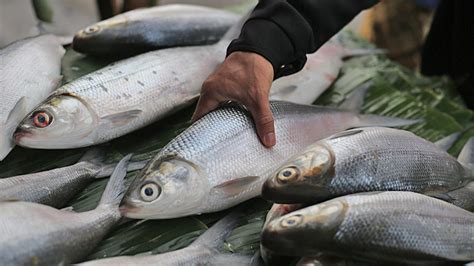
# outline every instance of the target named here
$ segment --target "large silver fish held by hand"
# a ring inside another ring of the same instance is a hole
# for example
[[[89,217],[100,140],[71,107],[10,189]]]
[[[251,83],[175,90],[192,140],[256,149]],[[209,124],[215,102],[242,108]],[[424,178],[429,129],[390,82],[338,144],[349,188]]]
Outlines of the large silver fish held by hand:
[[[328,107],[301,105],[284,102],[272,102],[271,107],[275,121],[275,128],[278,141],[273,148],[267,149],[259,142],[252,119],[243,108],[226,107],[210,113],[192,125],[163,148],[138,175],[132,184],[121,207],[126,216],[132,218],[147,218],[164,219],[223,210],[259,195],[264,181],[281,164],[309,144],[347,128],[379,124],[397,126],[410,124],[416,121],[370,115],[360,115],[354,112]],[[361,96],[359,92],[350,99],[360,101]]]
[[[56,87],[60,83],[61,77],[60,73],[61,59],[65,51],[61,45],[59,39],[52,35],[41,35],[41,36],[30,38],[16,42],[3,49],[0,50],[0,97],[1,101],[0,108],[0,161],[5,158],[14,146],[13,134],[16,128],[24,117],[46,98]],[[35,122],[38,124],[44,123],[42,116],[36,116]]]
[[[265,199],[280,203],[314,203],[340,196],[359,192],[380,191],[412,191],[432,195],[443,193],[459,188],[474,180],[474,172],[467,164],[463,164],[433,143],[426,140],[408,131],[388,128],[375,127],[354,129],[338,133],[315,143],[284,165],[265,182],[262,189],[262,195]]]
[[[91,148],[83,157],[79,162],[73,165],[35,173],[9,177],[5,178],[0,178],[0,201],[9,201],[14,200],[34,202],[59,208],[63,207],[68,203],[70,199],[96,178],[101,178],[110,176],[115,167],[116,163],[108,164],[103,164],[104,151],[100,148]],[[127,171],[132,171],[141,169],[146,163],[146,161],[132,162],[128,164]]]
[[[194,5],[174,4],[148,8],[138,9],[123,13],[90,26],[80,31],[74,36],[73,47],[78,52],[100,56],[134,54],[169,47],[199,45],[204,45],[217,42],[231,26],[237,23],[239,16],[229,12],[217,9]]]
[[[123,180],[126,174],[127,163],[132,155],[128,155],[119,162],[111,177],[96,209],[81,213],[75,213],[64,210],[58,210],[48,206],[29,202],[0,202],[0,259],[2,264],[7,265],[66,265],[83,260],[121,217],[118,206],[123,196],[124,187]]]
[[[280,254],[296,256],[304,256],[317,254],[321,251],[325,254],[357,259],[372,260],[405,263],[432,263],[442,261],[474,261],[474,214],[453,205],[431,197],[412,192],[383,192],[360,193],[341,197],[293,212],[271,222],[264,230],[262,234],[262,244],[267,248]]]

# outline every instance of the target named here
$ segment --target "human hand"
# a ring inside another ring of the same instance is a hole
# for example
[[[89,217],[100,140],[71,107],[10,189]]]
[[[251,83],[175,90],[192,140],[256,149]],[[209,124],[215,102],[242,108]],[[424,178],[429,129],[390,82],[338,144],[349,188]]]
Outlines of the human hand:
[[[270,108],[269,99],[269,92],[273,79],[274,72],[272,64],[263,57],[256,53],[244,52],[232,52],[217,69],[214,73],[209,76],[202,86],[201,95],[194,114],[192,120],[195,121],[216,108],[222,103],[228,101],[236,102],[244,105],[249,111],[256,125],[257,133],[262,144],[267,147],[271,147],[275,145],[276,141],[273,116]]]

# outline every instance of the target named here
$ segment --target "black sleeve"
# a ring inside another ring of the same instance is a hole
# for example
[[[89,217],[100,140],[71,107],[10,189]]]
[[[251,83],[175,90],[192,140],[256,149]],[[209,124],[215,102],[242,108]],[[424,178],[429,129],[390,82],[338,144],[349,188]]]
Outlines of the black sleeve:
[[[378,0],[266,0],[260,0],[256,7],[242,28],[239,38],[232,41],[227,50],[227,55],[235,51],[246,51],[260,54],[272,63],[276,78],[297,72],[303,67],[306,61],[306,54],[314,52],[348,23],[361,11],[376,4]]]

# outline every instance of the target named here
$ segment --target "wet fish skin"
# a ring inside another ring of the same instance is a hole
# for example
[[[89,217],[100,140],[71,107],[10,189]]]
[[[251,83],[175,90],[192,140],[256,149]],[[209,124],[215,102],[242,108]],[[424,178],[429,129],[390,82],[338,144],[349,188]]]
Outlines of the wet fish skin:
[[[353,194],[341,197],[293,212],[270,223],[264,230],[262,234],[262,242],[265,247],[273,251],[288,255],[294,255],[305,256],[322,252],[326,254],[351,258],[405,263],[410,262],[465,261],[474,261],[474,214],[443,201],[417,193],[409,192],[391,191]]]
[[[396,129],[377,127],[350,130],[336,134],[311,145],[298,155],[288,161],[267,180],[262,189],[262,195],[265,199],[280,203],[316,203],[339,196],[360,192],[377,191],[411,191],[433,195],[449,191],[463,186],[474,178],[472,170],[464,166],[453,157],[430,142],[421,138],[410,132]]]
[[[24,39],[16,42],[0,50],[0,97],[2,100],[0,107],[0,161],[4,159],[14,146],[13,134],[17,126],[26,115],[35,107],[48,96],[48,94],[56,88],[61,79],[60,71],[61,59],[65,51],[61,45],[57,37],[50,35],[41,35],[41,36]]]
[[[96,209],[81,213],[75,213],[68,211],[58,210],[48,206],[29,202],[0,202],[0,235],[0,257],[3,265],[53,265],[74,263],[84,258],[98,243],[111,228],[121,217],[118,206],[123,194],[123,180],[126,174],[127,163],[132,155],[128,155],[120,161],[111,177]]]
[[[440,199],[455,205],[459,207],[469,211],[474,212],[474,181],[469,183],[464,186],[454,190],[432,196]]]
[[[195,240],[192,244],[185,248],[165,253],[152,255],[126,256],[120,256],[90,261],[79,264],[88,266],[97,265],[248,265],[253,257],[235,254],[225,254],[218,252],[225,240],[239,223],[239,217],[243,214],[235,211],[220,220]]]
[[[291,212],[302,208],[304,206],[301,204],[273,204],[270,210],[268,211],[263,228],[264,228],[272,221],[278,218]],[[297,260],[297,257],[283,256],[275,253],[270,250],[266,249],[263,245],[260,245],[260,254],[262,258],[266,265],[290,265],[291,262]]]
[[[11,200],[15,200],[33,202],[39,203],[57,208],[62,208],[68,203],[70,199],[80,191],[95,178],[109,177],[116,164],[105,165],[102,161],[104,153],[102,149],[98,148],[91,148],[79,162],[73,165],[41,172],[10,177],[0,179],[0,201]],[[131,171],[140,169],[144,166],[145,162],[134,162],[129,163],[127,171]]]
[[[133,10],[97,23],[79,31],[74,37],[73,44],[73,49],[79,52],[99,56],[124,55],[124,53],[135,54],[168,47],[212,44],[217,42],[231,26],[237,23],[239,16],[226,11],[202,6],[179,4],[173,4],[155,7]]]
[[[197,99],[203,81],[225,56],[224,44],[217,44],[213,46],[200,46],[173,48],[146,53],[114,63],[106,67],[75,80],[59,88],[41,105],[34,112],[46,112],[54,122],[43,128],[39,128],[33,124],[32,116],[27,116],[18,128],[15,134],[15,140],[18,145],[31,148],[50,149],[60,149],[84,147],[106,142],[136,130],[189,105]],[[185,65],[187,70],[182,72]]]
[[[121,208],[126,217],[133,218],[143,218],[164,219],[223,210],[259,195],[264,181],[275,169],[290,157],[311,143],[343,129],[374,123],[394,124],[392,119],[361,115],[335,108],[301,105],[284,102],[272,102],[271,108],[274,115],[276,132],[278,142],[271,150],[263,147],[256,136],[254,124],[247,112],[240,107],[226,107],[210,113],[192,125],[163,148],[137,176],[130,186]],[[394,119],[398,122],[407,123],[407,121]]]

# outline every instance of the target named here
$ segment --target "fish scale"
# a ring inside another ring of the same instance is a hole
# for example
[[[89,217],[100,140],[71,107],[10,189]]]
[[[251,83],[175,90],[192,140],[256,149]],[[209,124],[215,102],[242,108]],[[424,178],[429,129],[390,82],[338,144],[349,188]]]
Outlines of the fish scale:
[[[335,176],[328,185],[328,189],[335,195],[340,195],[364,191],[389,190],[410,190],[420,192],[427,192],[454,188],[463,184],[466,180],[471,178],[468,171],[452,156],[438,148],[435,144],[418,137],[411,132],[387,128],[365,128],[361,133],[346,137],[331,139],[326,141],[335,155]]]
[[[263,246],[274,252],[286,255],[297,256],[306,256],[322,253],[328,255],[371,262],[376,262],[381,265],[385,262],[398,264],[402,263],[417,264],[436,263],[450,261],[461,261],[466,262],[474,260],[474,214],[470,212],[440,200],[413,192],[389,191],[352,194],[344,196],[292,212],[271,222],[265,227],[261,237]]]
[[[249,186],[244,190],[224,201],[211,195],[202,206],[200,211],[207,212],[223,209],[258,195],[265,178],[272,170],[298,151],[310,143],[326,136],[332,132],[336,132],[351,126],[357,122],[357,117],[352,113],[330,108],[299,105],[283,102],[272,102],[271,106],[275,121],[275,130],[278,140],[277,145],[270,149],[263,147],[257,137],[253,123],[248,114],[240,108],[223,108],[209,114],[186,130],[161,150],[155,158],[163,157],[169,154],[175,154],[179,157],[197,164],[205,171],[211,187],[236,178],[251,176],[261,176],[260,180]],[[260,163],[255,163],[256,159]]]
[[[354,246],[369,250],[376,245],[379,249],[371,253],[372,257],[378,251],[380,255],[401,256],[403,261],[403,253],[409,258],[423,257],[442,258],[457,260],[474,259],[474,232],[472,228],[474,224],[474,218],[472,214],[447,203],[410,192],[404,193],[390,192],[392,193],[381,193],[368,196],[358,195],[343,197],[348,207],[343,221],[334,237],[335,241],[347,246]],[[415,224],[410,224],[411,220]]]
[[[41,35],[39,36],[30,38],[16,42],[3,49],[0,50],[0,92],[2,103],[0,106],[0,161],[4,158],[13,147],[12,135],[16,127],[27,114],[50,94],[58,84],[61,78],[60,71],[61,59],[65,51],[61,45],[57,37],[50,35]]]

